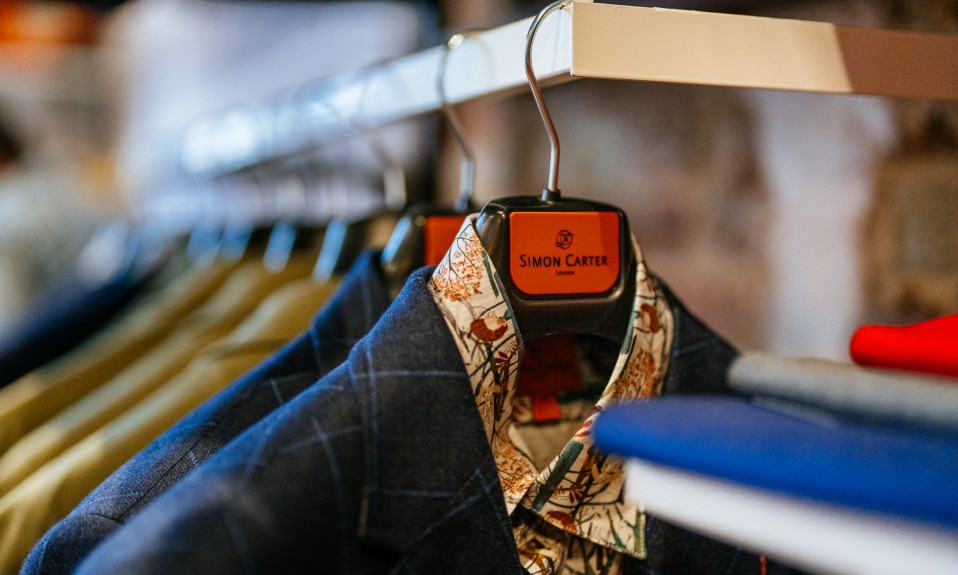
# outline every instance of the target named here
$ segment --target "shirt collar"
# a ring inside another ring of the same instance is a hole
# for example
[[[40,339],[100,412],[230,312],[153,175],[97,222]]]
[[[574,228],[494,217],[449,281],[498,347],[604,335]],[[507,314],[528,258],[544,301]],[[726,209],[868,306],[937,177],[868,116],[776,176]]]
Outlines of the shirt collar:
[[[510,514],[520,505],[548,523],[564,531],[640,559],[646,556],[643,513],[635,506],[622,502],[623,469],[621,460],[595,450],[591,430],[595,417],[604,409],[616,403],[659,395],[668,365],[673,323],[670,307],[648,271],[637,243],[631,240],[637,262],[635,299],[629,327],[608,383],[588,418],[551,463],[541,470],[535,467],[517,430],[512,403],[524,346],[503,285],[474,228],[475,215],[467,218],[449,250],[432,275],[429,287],[457,346],[470,379],[475,399],[498,469],[507,509]]]

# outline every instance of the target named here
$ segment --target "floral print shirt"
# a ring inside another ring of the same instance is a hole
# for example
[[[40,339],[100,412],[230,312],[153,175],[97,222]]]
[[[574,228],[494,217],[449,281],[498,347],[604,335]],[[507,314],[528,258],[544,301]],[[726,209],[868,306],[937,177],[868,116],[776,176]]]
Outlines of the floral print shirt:
[[[548,465],[539,470],[520,431],[526,410],[515,392],[524,346],[502,283],[474,228],[475,216],[469,216],[430,280],[430,289],[461,354],[472,385],[475,398],[498,469],[507,509],[511,516],[520,559],[527,572],[546,575],[611,574],[619,572],[623,556],[645,559],[645,515],[636,507],[622,501],[623,460],[596,452],[590,430],[596,415],[612,404],[659,395],[667,367],[673,324],[670,308],[650,275],[634,237],[632,242],[637,262],[636,291],[630,326],[607,384],[574,435]]]

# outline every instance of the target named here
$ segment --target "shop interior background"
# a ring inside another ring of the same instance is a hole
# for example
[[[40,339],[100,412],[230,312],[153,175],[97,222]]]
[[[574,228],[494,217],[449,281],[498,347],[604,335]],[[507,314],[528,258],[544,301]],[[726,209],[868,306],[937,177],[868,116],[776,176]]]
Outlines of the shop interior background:
[[[650,265],[700,317],[742,349],[846,360],[849,335],[861,323],[905,323],[955,312],[958,303],[958,105],[947,103],[660,84],[585,80],[545,91],[563,144],[562,192],[617,204],[625,209]],[[80,263],[93,279],[110,267],[103,237],[121,221],[132,227],[162,217],[182,227],[246,211],[252,220],[278,208],[294,171],[311,218],[363,211],[379,198],[348,193],[382,167],[368,135],[351,138],[235,181],[200,181],[183,173],[178,161],[183,130],[202,115],[308,82],[437,44],[459,29],[500,25],[536,13],[541,3],[500,0],[481,2],[226,2],[218,0],[139,0],[122,3],[0,3],[0,334],[36,295]],[[459,107],[466,134],[477,155],[477,204],[503,195],[536,194],[547,176],[548,144],[530,96],[476,101]],[[875,0],[763,2],[704,0],[659,2],[659,6],[827,21],[844,24],[951,33],[958,33],[958,1]],[[406,169],[415,195],[451,202],[457,190],[458,153],[441,124],[432,117],[385,128],[374,135]],[[345,183],[346,193],[301,177],[304,166]]]

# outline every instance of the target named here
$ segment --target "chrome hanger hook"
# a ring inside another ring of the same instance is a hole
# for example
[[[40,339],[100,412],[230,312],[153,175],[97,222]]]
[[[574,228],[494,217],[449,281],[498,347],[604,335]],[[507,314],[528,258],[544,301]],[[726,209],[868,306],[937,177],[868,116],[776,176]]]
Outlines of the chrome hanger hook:
[[[453,49],[459,46],[470,36],[482,31],[482,29],[471,29],[453,34],[445,44],[439,66],[436,89],[439,99],[439,109],[463,156],[460,166],[459,194],[454,205],[455,211],[462,212],[467,211],[473,197],[475,184],[475,156],[464,135],[464,131],[457,115],[449,103],[445,89],[446,72],[449,56]]]
[[[572,3],[572,0],[557,0],[542,10],[534,19],[527,34],[525,52],[525,65],[526,75],[535,101],[549,136],[551,145],[549,181],[547,188],[543,191],[542,199],[546,201],[559,200],[558,179],[559,171],[560,149],[559,139],[553,122],[544,100],[540,86],[535,76],[532,63],[532,52],[535,36],[541,24],[549,14]]]
[[[388,149],[382,139],[378,128],[363,121],[363,110],[374,75],[381,70],[387,70],[390,63],[388,60],[371,65],[365,71],[354,116],[351,122],[363,135],[384,167],[384,193],[386,206],[394,210],[399,211],[409,204],[409,197],[406,181],[405,169],[396,159]]]

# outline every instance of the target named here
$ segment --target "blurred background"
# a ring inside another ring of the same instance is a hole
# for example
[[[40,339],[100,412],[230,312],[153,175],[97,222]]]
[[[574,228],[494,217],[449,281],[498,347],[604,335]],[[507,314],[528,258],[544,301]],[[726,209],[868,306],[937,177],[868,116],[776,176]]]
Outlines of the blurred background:
[[[353,137],[236,177],[200,181],[181,167],[183,131],[208,114],[439,43],[458,29],[501,25],[535,13],[545,3],[508,0],[477,2],[231,2],[220,0],[135,0],[127,2],[0,2],[0,333],[45,289],[79,265],[91,276],[102,275],[130,230],[160,221],[182,231],[235,218],[269,222],[293,210],[320,222],[331,215],[364,213],[383,200],[372,175],[383,167],[383,154],[406,167],[412,196],[451,202],[457,190],[459,157],[446,130],[432,116],[383,128],[374,137]],[[562,187],[564,194],[611,202],[625,209],[651,268],[705,321],[740,347],[845,360],[848,338],[857,325],[876,322],[900,324],[958,311],[958,105],[947,103],[645,83],[583,80],[545,91],[563,144]],[[477,204],[503,195],[536,194],[545,184],[549,145],[530,96],[475,101],[459,108],[466,135],[476,152]],[[950,33],[958,29],[958,0],[753,1],[664,1],[622,3],[826,21],[845,24]]]

